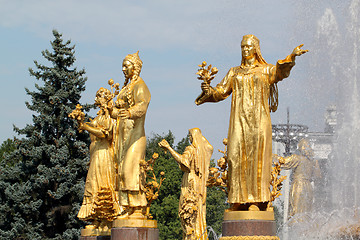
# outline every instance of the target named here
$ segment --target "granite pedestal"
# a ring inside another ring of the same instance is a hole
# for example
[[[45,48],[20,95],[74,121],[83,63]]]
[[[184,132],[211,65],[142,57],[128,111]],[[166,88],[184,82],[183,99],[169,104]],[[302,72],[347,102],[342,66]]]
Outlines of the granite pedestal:
[[[276,226],[273,211],[226,211],[224,214],[224,220],[222,226],[222,236],[219,240],[280,240],[276,235]]]

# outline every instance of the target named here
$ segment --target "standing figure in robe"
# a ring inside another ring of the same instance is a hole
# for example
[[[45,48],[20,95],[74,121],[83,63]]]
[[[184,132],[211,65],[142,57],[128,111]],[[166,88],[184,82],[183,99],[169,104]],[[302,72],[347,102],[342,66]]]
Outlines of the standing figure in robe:
[[[124,218],[128,217],[136,212],[133,216],[144,217],[146,209],[147,201],[144,191],[145,176],[141,176],[140,165],[140,160],[145,160],[146,139],[144,126],[146,113],[151,97],[148,87],[139,75],[142,67],[142,62],[137,53],[127,55],[123,61],[122,70],[125,77],[125,82],[123,87],[119,93],[111,114],[113,118],[117,119],[117,125],[115,133],[115,158],[118,165],[119,191],[120,205],[125,209],[119,218]]]
[[[229,189],[228,200],[231,206],[231,210],[249,210],[265,210],[270,199],[270,189],[272,158],[272,128],[271,124],[270,111],[276,111],[278,103],[277,94],[277,88],[276,84],[283,79],[289,76],[290,71],[295,64],[295,57],[304,54],[308,50],[301,50],[302,45],[295,48],[292,53],[283,60],[279,60],[275,66],[267,63],[261,55],[259,41],[254,35],[245,35],[242,40],[241,44],[242,56],[241,65],[230,69],[224,79],[215,87],[211,87],[208,83],[204,82],[201,84],[202,92],[195,102],[198,105],[208,102],[217,102],[225,99],[232,93],[230,121],[228,132],[228,162],[229,166],[228,175],[228,185]]]
[[[182,155],[173,150],[167,141],[164,138],[158,145],[170,153],[178,163],[180,168],[184,173],[182,180],[180,200],[179,201],[179,216],[181,220],[181,224],[183,231],[183,239],[188,240],[204,240],[208,239],[206,229],[206,185],[209,173],[210,159],[213,152],[213,148],[198,128],[189,129],[189,137],[192,144],[186,148]]]
[[[79,121],[79,129],[89,131],[91,140],[90,151],[90,163],[88,173],[86,179],[84,196],[82,205],[78,214],[79,219],[92,222],[93,223],[85,228],[90,229],[94,229],[107,227],[108,231],[112,226],[108,224],[120,213],[120,207],[118,201],[118,196],[116,190],[116,165],[114,160],[113,137],[113,130],[115,126],[115,122],[110,116],[109,109],[111,109],[113,104],[112,100],[113,96],[109,90],[101,87],[96,93],[95,104],[100,107],[100,110],[92,121],[85,123]]]
[[[290,197],[289,204],[290,202],[289,217],[291,217],[300,213],[304,213],[311,212],[313,203],[313,187],[311,183],[313,178],[313,174],[317,169],[317,165],[313,158],[314,154],[313,150],[311,149],[309,141],[306,139],[301,139],[298,144],[298,149],[299,153],[286,157],[282,157],[275,155],[278,159],[284,163],[281,167],[287,170],[292,170],[292,182],[290,192]]]

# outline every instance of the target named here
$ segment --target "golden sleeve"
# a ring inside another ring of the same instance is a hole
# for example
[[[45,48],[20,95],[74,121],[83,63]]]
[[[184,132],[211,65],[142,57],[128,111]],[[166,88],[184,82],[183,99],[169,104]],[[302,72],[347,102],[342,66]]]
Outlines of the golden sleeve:
[[[196,104],[199,105],[206,102],[216,102],[221,101],[227,98],[232,92],[232,87],[233,77],[235,77],[234,70],[234,68],[231,68],[226,75],[218,85],[214,88],[211,87],[209,95],[204,92],[201,93],[201,94],[195,101]]]
[[[269,83],[271,84],[276,83],[286,78],[290,75],[291,70],[295,64],[295,59],[292,58],[291,55],[288,55],[285,59],[281,60],[278,60],[276,66],[272,66],[270,71],[271,73],[270,81]]]
[[[134,99],[134,106],[130,107],[128,110],[130,114],[130,118],[133,119],[142,117],[146,112],[151,98],[151,95],[149,90],[145,83],[141,80],[138,84],[134,89],[133,93]]]

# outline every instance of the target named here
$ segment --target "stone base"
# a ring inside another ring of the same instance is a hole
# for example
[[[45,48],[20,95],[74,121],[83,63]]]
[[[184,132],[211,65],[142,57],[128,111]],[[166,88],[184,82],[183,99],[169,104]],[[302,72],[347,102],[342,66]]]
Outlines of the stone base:
[[[111,229],[111,240],[159,240],[159,230],[156,228],[150,228],[146,227],[142,228],[138,227],[122,227],[118,228],[116,227]]]
[[[280,238],[276,236],[233,236],[229,237],[222,237],[218,240],[280,240]]]
[[[112,228],[121,228],[125,227],[136,228],[157,228],[157,220],[141,219],[123,218],[125,219],[115,219],[112,224]]]
[[[274,218],[274,211],[230,211],[226,210],[224,214],[224,220],[222,226],[222,235],[223,237],[219,240],[280,240],[276,235],[276,224]]]
[[[80,240],[111,240],[111,236],[82,236],[81,235]]]

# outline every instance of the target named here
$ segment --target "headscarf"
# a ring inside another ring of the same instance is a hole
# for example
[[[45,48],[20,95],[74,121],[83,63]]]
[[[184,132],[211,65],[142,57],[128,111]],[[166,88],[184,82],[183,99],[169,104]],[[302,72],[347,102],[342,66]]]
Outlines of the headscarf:
[[[242,41],[243,41],[246,39],[250,39],[255,48],[255,56],[258,63],[263,65],[267,65],[267,63],[263,57],[262,56],[260,48],[260,42],[258,38],[255,36],[250,34],[248,35],[244,35]],[[278,104],[278,90],[277,85],[278,84],[274,83],[270,85],[269,103],[269,107],[271,112],[275,112],[277,110]],[[244,64],[244,58],[242,58],[241,66],[242,65]]]
[[[200,194],[203,196],[207,195],[206,194],[206,183],[208,179],[209,172],[210,160],[211,157],[213,152],[213,148],[207,140],[201,133],[200,129],[198,128],[193,128],[189,130],[189,132],[192,137],[192,144],[195,149],[195,154],[194,158],[195,164],[195,172],[199,175],[201,183],[199,187],[200,187]]]

